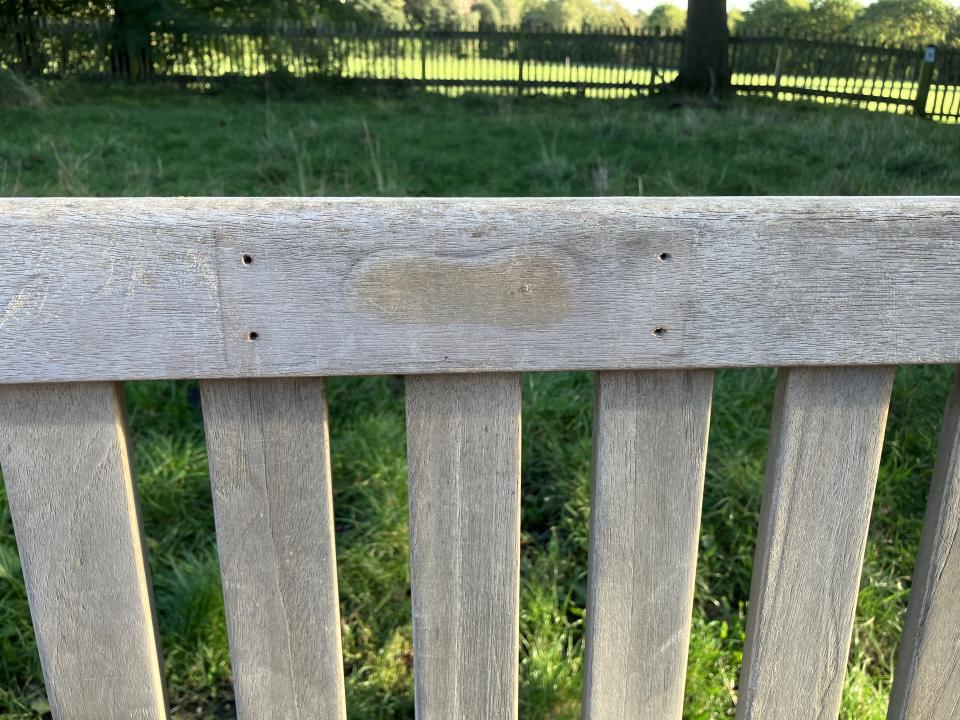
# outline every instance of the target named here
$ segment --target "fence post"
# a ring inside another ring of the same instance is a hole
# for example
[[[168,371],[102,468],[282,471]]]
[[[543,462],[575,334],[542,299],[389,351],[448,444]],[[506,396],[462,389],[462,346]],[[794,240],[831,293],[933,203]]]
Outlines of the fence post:
[[[523,93],[524,48],[524,43],[523,28],[522,26],[518,28],[517,43],[518,69],[517,94],[519,98]]]
[[[775,64],[775,69],[774,90],[773,94],[774,100],[779,100],[780,89],[782,73],[783,45],[779,44],[777,50],[777,54]]]
[[[648,91],[648,96],[652,96],[656,90],[656,80],[658,69],[658,59],[660,47],[660,26],[654,26],[651,36],[650,53],[650,79]]]
[[[427,32],[425,24],[421,24],[420,38],[421,40],[421,78],[423,91],[426,91],[427,85]]]
[[[926,106],[933,73],[933,68],[936,57],[936,47],[931,45],[925,48],[923,60],[921,64],[918,81],[917,94],[914,105],[914,114],[923,118],[926,114]]]

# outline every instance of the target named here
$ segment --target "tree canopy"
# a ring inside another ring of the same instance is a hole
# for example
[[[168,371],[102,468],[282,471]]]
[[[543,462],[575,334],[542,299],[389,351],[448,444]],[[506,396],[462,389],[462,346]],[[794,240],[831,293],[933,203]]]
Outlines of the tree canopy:
[[[685,12],[669,2],[657,7],[648,22],[643,14],[632,13],[618,0],[314,0],[310,2],[297,0],[0,0],[0,16],[15,20],[31,16],[111,19],[117,27],[147,28],[159,25],[193,29],[210,23],[255,24],[283,20],[368,22],[395,26],[412,25],[443,26],[481,22],[489,26],[551,26],[571,29],[605,27],[635,30],[658,25],[664,29],[682,30]]]
[[[677,6],[670,3],[664,3],[658,5],[652,10],[647,19],[646,24],[647,28],[655,28],[659,27],[662,30],[672,30],[681,29],[685,26],[686,20],[686,12]]]
[[[858,0],[756,0],[735,26],[738,31],[757,33],[787,33],[820,36],[850,35],[876,42],[908,45],[935,44],[956,44],[960,38],[960,11],[945,0],[878,0],[866,6]]]
[[[924,43],[943,44],[949,40],[956,40],[950,36],[957,26],[958,11],[944,0],[878,0],[860,13],[853,24],[853,29],[857,34],[877,39],[883,42],[914,45]]]
[[[110,18],[119,32],[136,32],[159,25],[191,29],[212,23],[255,24],[280,20],[365,22],[392,25],[423,25],[437,26],[479,22],[489,26],[548,26],[572,29],[606,27],[635,30],[658,27],[663,31],[681,31],[687,24],[687,12],[668,1],[658,5],[650,12],[630,12],[617,0],[0,0],[0,17],[17,19],[29,16]],[[746,12],[729,11],[728,25],[733,32],[806,34],[816,36],[852,36],[886,43],[960,45],[960,11],[945,0],[878,0],[867,6],[860,0],[755,0]]]

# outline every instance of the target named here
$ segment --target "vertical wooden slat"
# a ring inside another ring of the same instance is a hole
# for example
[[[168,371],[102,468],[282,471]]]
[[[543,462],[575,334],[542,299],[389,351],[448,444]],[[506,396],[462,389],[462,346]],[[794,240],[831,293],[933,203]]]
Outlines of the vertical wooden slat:
[[[960,371],[957,372],[949,397],[943,422],[914,576],[904,632],[895,673],[889,715],[889,720],[955,720],[960,714],[960,405]]]
[[[598,374],[595,406],[585,681],[583,717],[590,720],[681,719],[691,618],[712,389],[712,371],[624,371]]]
[[[316,718],[346,718],[332,507],[325,384],[321,378],[205,381],[201,387],[218,542],[238,717],[244,720],[263,718],[301,720]]]
[[[122,398],[122,385],[110,383],[12,386],[0,386],[0,458],[51,710],[56,719],[166,718],[167,712],[154,608],[136,490],[132,476]]]
[[[779,374],[748,615],[748,622],[736,717],[742,720],[772,718],[837,718],[856,604],[861,569],[894,371],[890,368],[862,368],[783,369]]]
[[[410,525],[416,714],[419,720],[511,720],[517,717],[518,663],[520,418],[521,376],[515,374],[413,376],[407,377],[407,434],[410,489]]]

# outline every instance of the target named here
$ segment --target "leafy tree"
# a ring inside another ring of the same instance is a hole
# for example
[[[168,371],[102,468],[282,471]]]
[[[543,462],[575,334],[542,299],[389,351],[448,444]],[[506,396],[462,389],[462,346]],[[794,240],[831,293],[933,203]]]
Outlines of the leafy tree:
[[[413,23],[431,26],[445,26],[455,24],[463,18],[460,6],[453,0],[405,0],[405,12],[407,16]]]
[[[596,27],[618,28],[624,30],[638,30],[640,26],[635,16],[617,0],[592,0],[593,9],[586,19],[591,26]]]
[[[952,47],[960,47],[960,7],[954,12],[954,17],[945,41],[946,44]]]
[[[499,8],[500,24],[513,26],[519,24],[524,16],[530,5],[530,0],[490,0]]]
[[[71,18],[106,15],[105,9],[92,3],[87,3],[79,0],[0,0],[0,19],[4,19],[15,25],[11,38],[17,49],[17,54],[21,59],[21,70],[31,71],[42,54],[42,49],[34,26],[29,20],[35,17],[64,17]]]
[[[825,36],[845,34],[849,32],[853,24],[859,15],[864,9],[862,4],[857,0],[811,0],[809,14],[804,27],[815,35]]]
[[[492,28],[500,27],[503,23],[499,6],[490,0],[477,0],[470,6],[470,11],[478,18],[480,25]]]
[[[527,8],[523,16],[523,24],[528,27],[538,27],[569,28],[578,27],[582,24],[583,16],[583,4],[577,0],[545,0],[545,2]]]
[[[635,29],[639,27],[634,16],[616,0],[561,0],[548,0],[538,7],[528,10],[523,19],[526,25],[576,29],[585,28],[620,28]]]
[[[727,17],[727,21],[728,29],[731,33],[735,32],[742,23],[744,18],[744,13],[738,9],[728,10]]]
[[[359,20],[365,18],[403,20],[403,0],[312,0],[306,3],[299,0],[0,0],[0,17],[20,19],[36,16],[64,18],[81,17],[112,18],[118,29],[132,32],[135,28],[160,25],[185,29],[195,29],[214,23],[254,24],[271,22],[275,20],[309,20],[321,18],[337,18]]]
[[[360,22],[371,22],[392,26],[401,26],[407,23],[407,16],[403,0],[347,0],[346,2],[334,4],[326,14],[330,19],[340,21],[346,20]]]
[[[12,20],[22,20],[33,16],[52,17],[71,17],[71,18],[104,16],[108,15],[109,7],[108,3],[86,2],[79,0],[0,0],[0,17]]]
[[[652,28],[658,27],[662,30],[675,30],[682,29],[686,23],[687,13],[677,6],[670,3],[664,3],[657,6],[652,10],[647,19],[647,27]]]
[[[745,13],[739,28],[740,31],[757,33],[762,32],[784,33],[789,31],[798,32],[806,32],[810,14],[810,3],[806,0],[755,0]]]
[[[880,40],[882,42],[912,45],[945,43],[952,34],[956,25],[957,11],[944,0],[878,0],[873,4],[867,7],[853,25],[853,31],[868,38]]]

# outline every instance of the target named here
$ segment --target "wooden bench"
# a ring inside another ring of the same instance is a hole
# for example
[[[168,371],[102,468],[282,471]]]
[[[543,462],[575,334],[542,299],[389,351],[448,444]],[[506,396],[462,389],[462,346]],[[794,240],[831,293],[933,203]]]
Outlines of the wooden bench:
[[[324,375],[394,374],[406,375],[416,715],[422,719],[508,719],[517,717],[521,375],[524,371],[597,370],[583,716],[596,720],[681,718],[714,367],[780,367],[737,708],[738,719],[835,718],[839,705],[895,364],[960,362],[960,201],[956,198],[408,199],[0,199],[0,456],[50,703],[57,718],[164,718],[168,714],[154,609],[119,382],[155,378],[200,378],[238,715],[242,718],[345,718]],[[955,719],[960,696],[960,391],[955,383],[948,403],[895,680],[890,718]]]

